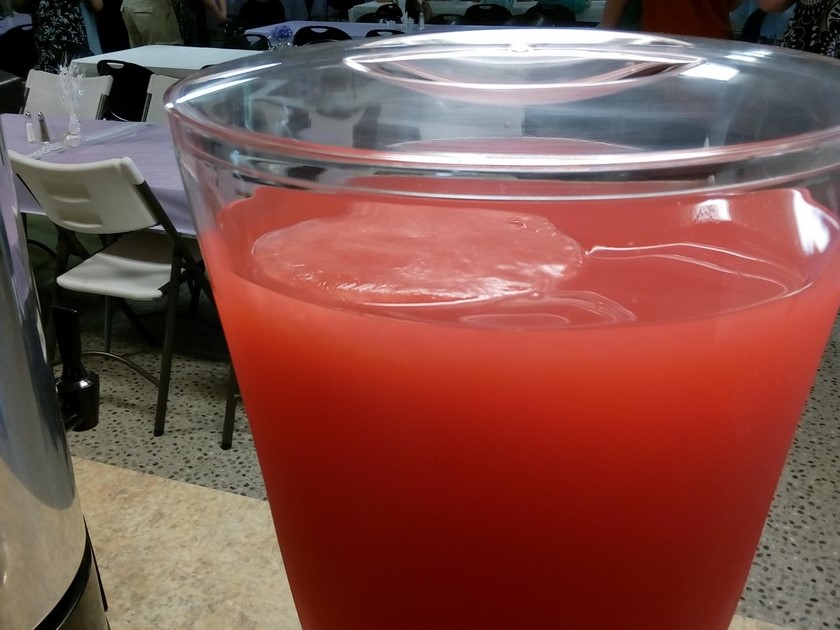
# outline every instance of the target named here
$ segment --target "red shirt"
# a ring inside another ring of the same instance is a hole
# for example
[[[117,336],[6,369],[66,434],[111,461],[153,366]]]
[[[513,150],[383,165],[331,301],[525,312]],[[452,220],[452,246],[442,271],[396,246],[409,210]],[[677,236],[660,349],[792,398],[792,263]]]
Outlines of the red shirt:
[[[642,30],[647,32],[719,38],[728,39],[732,37],[730,18],[730,0],[642,0]]]

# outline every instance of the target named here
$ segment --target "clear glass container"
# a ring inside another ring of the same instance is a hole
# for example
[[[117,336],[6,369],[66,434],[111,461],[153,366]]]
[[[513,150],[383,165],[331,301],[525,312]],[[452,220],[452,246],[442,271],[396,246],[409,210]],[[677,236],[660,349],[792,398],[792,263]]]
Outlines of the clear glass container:
[[[168,95],[176,146],[259,456],[285,564],[302,624],[308,629],[548,628],[726,630],[735,610],[784,461],[837,310],[840,282],[837,236],[840,72],[835,60],[763,46],[592,30],[503,28],[348,41],[256,56],[205,71],[179,83]]]

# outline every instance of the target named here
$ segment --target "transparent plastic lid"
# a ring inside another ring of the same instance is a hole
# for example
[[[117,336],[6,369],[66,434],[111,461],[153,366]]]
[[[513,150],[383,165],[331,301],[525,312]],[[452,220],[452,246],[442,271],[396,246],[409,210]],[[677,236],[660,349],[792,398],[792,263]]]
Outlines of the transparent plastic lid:
[[[266,175],[298,166],[345,173],[345,181],[361,182],[368,173],[455,175],[495,179],[511,176],[517,180],[557,178],[668,190],[678,181],[683,190],[777,182],[834,167],[840,159],[840,64],[822,56],[745,43],[581,29],[469,29],[352,40],[262,54],[208,69],[179,83],[167,96],[183,141],[208,158]]]

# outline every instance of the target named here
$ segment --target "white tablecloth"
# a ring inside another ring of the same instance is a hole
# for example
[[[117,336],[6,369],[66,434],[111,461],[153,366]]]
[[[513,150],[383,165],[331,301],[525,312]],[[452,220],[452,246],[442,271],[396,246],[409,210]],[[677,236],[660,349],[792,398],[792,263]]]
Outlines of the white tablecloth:
[[[89,76],[97,76],[96,65],[101,60],[107,59],[133,63],[146,67],[155,73],[176,78],[183,78],[206,66],[220,63],[259,53],[260,51],[163,45],[148,45],[81,58],[75,60],[82,72]]]
[[[51,138],[59,141],[48,145],[27,142],[24,116],[15,114],[2,114],[0,121],[7,148],[23,154],[58,163],[87,162],[127,156],[133,159],[178,231],[189,236],[196,233],[179,170],[168,126],[148,123],[129,123],[109,121],[82,120],[83,145],[72,148],[64,147],[61,138],[67,127],[67,119],[51,118],[47,120]],[[43,214],[43,210],[20,181],[16,179],[16,190],[20,211],[28,213]]]
[[[476,3],[462,0],[430,0],[430,8],[434,14],[453,14],[464,15],[468,7]],[[604,0],[594,0],[589,8],[580,13],[576,14],[578,21],[596,23],[600,21],[604,4]],[[382,4],[374,0],[353,6],[348,12],[349,21],[353,22],[363,15],[375,12]],[[536,0],[513,2],[510,8],[512,14],[517,15],[523,13],[536,4]]]

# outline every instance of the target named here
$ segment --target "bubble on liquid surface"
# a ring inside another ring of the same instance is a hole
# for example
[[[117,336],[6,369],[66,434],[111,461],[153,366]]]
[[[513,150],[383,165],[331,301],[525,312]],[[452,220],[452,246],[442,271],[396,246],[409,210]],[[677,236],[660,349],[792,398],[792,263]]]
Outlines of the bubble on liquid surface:
[[[266,234],[253,245],[253,257],[259,274],[269,281],[282,283],[294,291],[319,296],[319,300],[386,305],[404,304],[409,305],[463,303],[542,293],[575,275],[582,264],[583,254],[580,246],[544,217],[514,212],[478,209],[464,210],[428,207],[394,207],[374,202],[341,215],[312,219]]]

